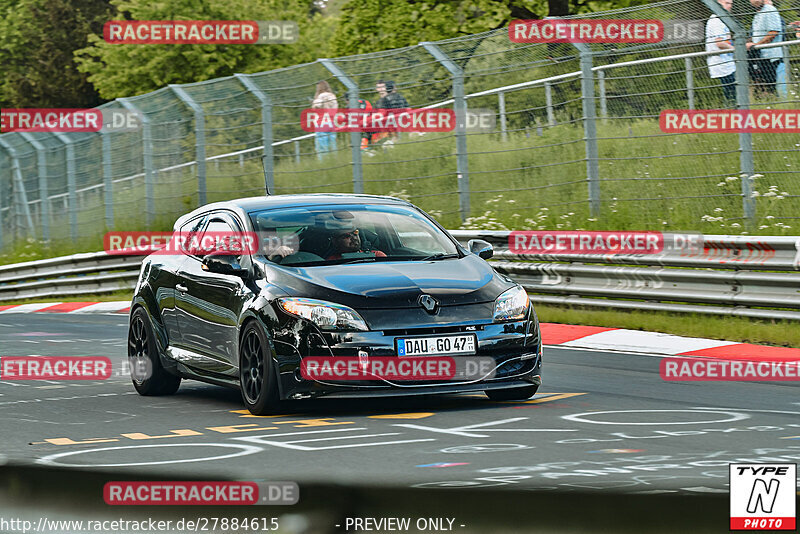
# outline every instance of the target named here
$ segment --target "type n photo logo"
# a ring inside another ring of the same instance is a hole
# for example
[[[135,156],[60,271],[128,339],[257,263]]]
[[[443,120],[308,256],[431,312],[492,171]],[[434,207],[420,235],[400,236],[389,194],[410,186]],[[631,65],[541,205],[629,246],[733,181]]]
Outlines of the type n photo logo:
[[[796,520],[797,464],[729,464],[730,495],[730,530],[795,530]]]

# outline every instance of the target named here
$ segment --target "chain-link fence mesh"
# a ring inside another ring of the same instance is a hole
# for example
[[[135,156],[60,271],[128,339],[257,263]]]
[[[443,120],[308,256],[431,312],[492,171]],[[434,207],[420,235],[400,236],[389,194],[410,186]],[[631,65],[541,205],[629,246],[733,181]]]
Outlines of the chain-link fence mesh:
[[[644,229],[691,230],[709,233],[795,233],[800,215],[800,137],[789,133],[755,133],[746,138],[736,133],[662,133],[658,116],[664,109],[793,108],[798,100],[798,37],[789,23],[800,19],[800,0],[775,1],[784,23],[781,45],[761,48],[778,50],[785,73],[776,85],[747,77],[735,103],[725,99],[720,79],[709,76],[705,29],[712,12],[707,0],[674,0],[571,18],[614,19],[658,19],[664,22],[665,38],[657,44],[512,43],[506,29],[410,47],[315,62],[262,73],[171,87],[104,105],[103,109],[136,110],[146,118],[136,131],[96,134],[8,133],[0,136],[0,247],[24,238],[97,242],[106,230],[168,229],[177,216],[205,202],[264,194],[265,174],[274,180],[274,194],[360,191],[406,197],[436,216],[446,225],[503,229]],[[310,107],[319,81],[328,81],[343,109],[355,98],[376,103],[376,82],[391,80],[412,107],[457,107],[461,93],[469,109],[490,109],[496,113],[496,128],[465,132],[466,154],[459,154],[459,132],[403,133],[392,143],[374,142],[361,148],[361,136],[339,133],[327,152],[321,151],[314,134],[301,129],[300,113]],[[733,35],[749,36],[755,11],[747,2],[735,1],[731,13]],[[736,69],[750,71],[755,61],[736,61]],[[263,148],[270,136],[272,151]]]

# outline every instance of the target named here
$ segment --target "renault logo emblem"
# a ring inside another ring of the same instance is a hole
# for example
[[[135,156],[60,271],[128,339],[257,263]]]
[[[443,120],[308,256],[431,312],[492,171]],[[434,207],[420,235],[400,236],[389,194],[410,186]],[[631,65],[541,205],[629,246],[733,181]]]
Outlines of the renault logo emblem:
[[[428,313],[432,314],[436,313],[438,306],[438,302],[431,295],[424,294],[419,297],[418,302]]]

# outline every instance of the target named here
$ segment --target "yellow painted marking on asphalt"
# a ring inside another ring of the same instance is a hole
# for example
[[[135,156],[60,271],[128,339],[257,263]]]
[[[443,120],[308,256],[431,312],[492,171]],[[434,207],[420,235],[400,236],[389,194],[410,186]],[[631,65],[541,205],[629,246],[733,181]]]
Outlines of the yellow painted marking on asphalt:
[[[404,413],[394,414],[376,415],[368,416],[369,418],[378,419],[421,419],[429,417],[436,414],[429,412],[422,412],[420,413]]]
[[[587,393],[539,393],[535,399],[524,401],[501,401],[498,403],[507,404],[533,404],[553,401],[586,394]],[[486,398],[486,396],[482,394],[471,394],[467,395],[461,395],[467,397]]]
[[[295,417],[302,416],[302,414],[296,414],[274,415],[266,415],[262,416],[256,415],[251,414],[248,410],[232,410],[231,413],[237,414],[241,414],[240,417],[245,418],[268,418],[291,417]]]
[[[516,404],[532,404],[549,402],[573,397],[588,394],[586,393],[552,393],[548,396],[543,398],[538,398],[526,401],[516,401],[510,402]]]
[[[36,389],[57,389],[64,388],[67,386],[61,385],[47,385],[45,386],[36,386]]]
[[[49,439],[45,439],[45,442],[55,445],[70,445],[91,444],[98,443],[115,442],[120,440],[116,438],[92,438],[84,440],[75,441],[69,438],[51,438]]]
[[[322,419],[309,419],[286,421],[277,421],[272,424],[282,424],[299,423],[292,426],[295,428],[305,428],[323,426],[329,426],[349,424],[354,424],[354,422],[330,422],[333,418],[326,418]]]
[[[778,439],[800,439],[800,435],[796,436],[781,437]]]
[[[157,436],[153,436],[142,433],[124,433],[120,436],[135,440],[143,440],[167,438],[177,437],[198,436],[203,434],[194,430],[186,429],[181,429],[179,430],[171,430],[169,434]]]
[[[265,430],[271,430],[278,429],[278,427],[260,427],[256,424],[244,424],[240,425],[235,425],[212,427],[205,427],[210,430],[222,433],[231,433],[252,431]],[[257,427],[255,428],[246,428],[248,427]]]

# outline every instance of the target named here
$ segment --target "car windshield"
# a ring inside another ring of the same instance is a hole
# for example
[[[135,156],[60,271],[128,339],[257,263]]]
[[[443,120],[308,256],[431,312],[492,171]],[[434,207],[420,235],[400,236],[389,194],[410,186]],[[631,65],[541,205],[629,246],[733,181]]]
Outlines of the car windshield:
[[[421,213],[410,207],[387,205],[339,205],[322,207],[313,206],[273,209],[249,213],[260,240],[260,254],[272,262],[288,266],[306,266],[387,261],[445,260],[459,257],[458,248],[448,236]]]

